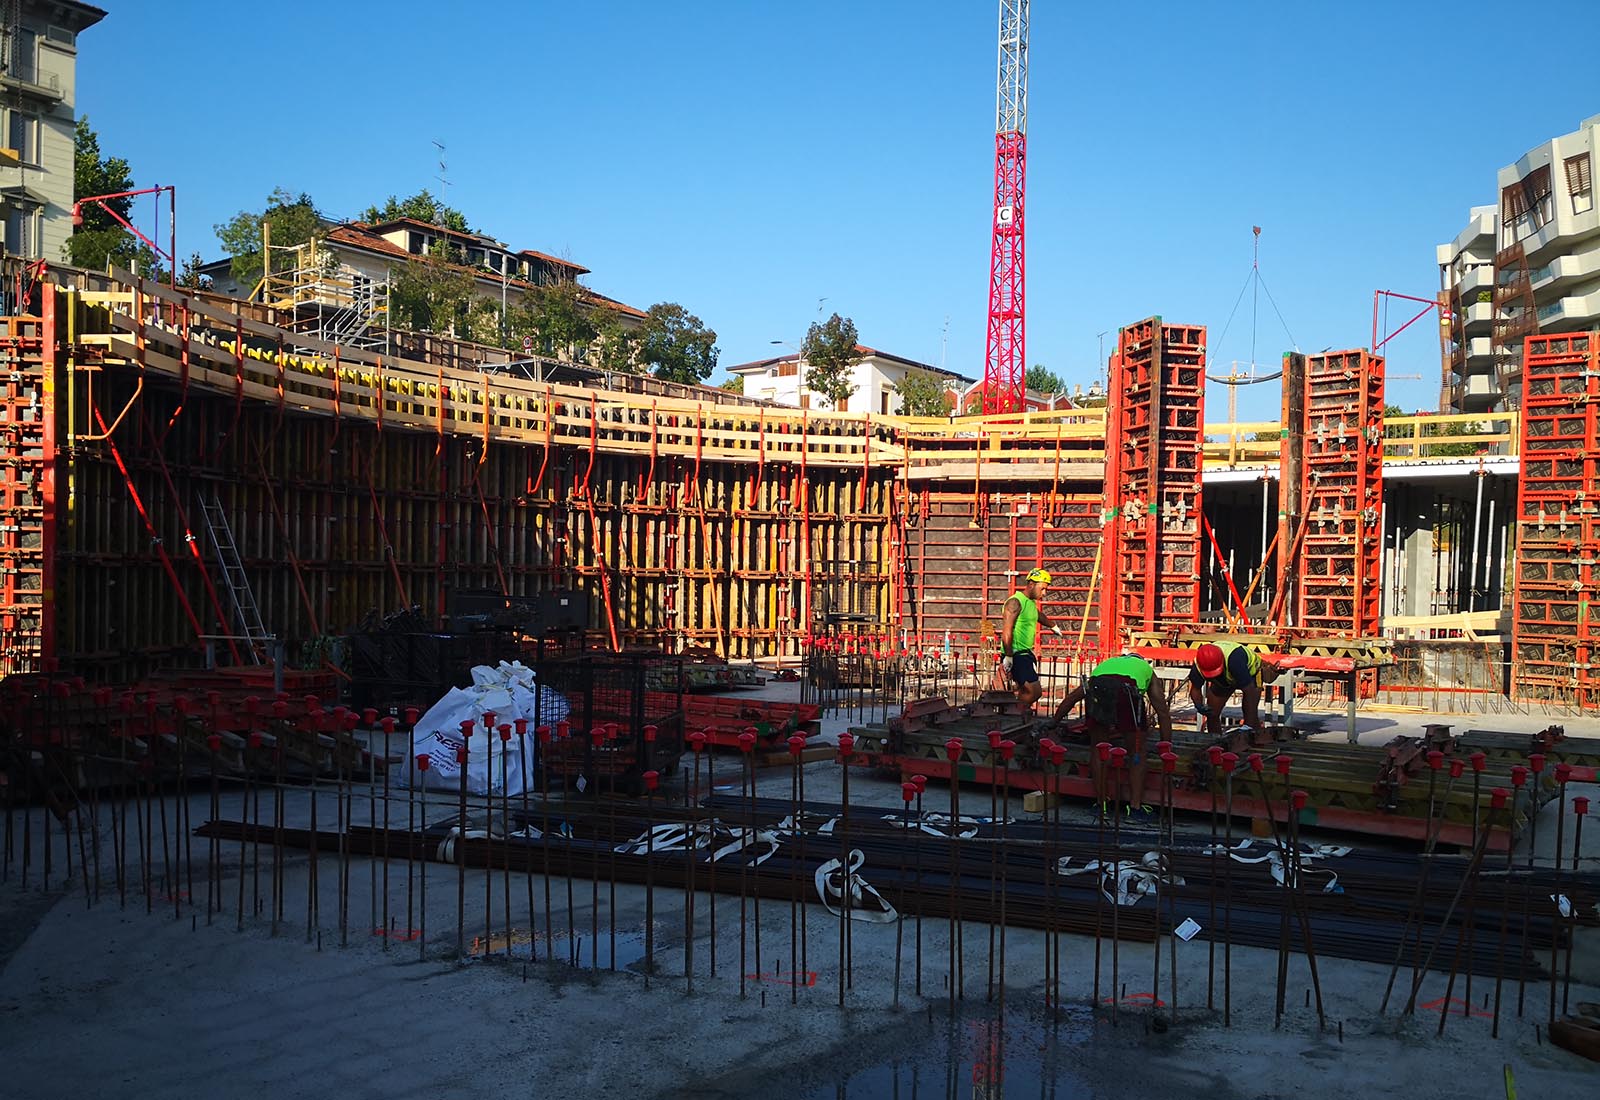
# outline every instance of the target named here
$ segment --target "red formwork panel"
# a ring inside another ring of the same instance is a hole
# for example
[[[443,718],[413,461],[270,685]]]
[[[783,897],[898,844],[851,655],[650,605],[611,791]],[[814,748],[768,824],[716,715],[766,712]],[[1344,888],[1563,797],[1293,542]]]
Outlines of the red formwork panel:
[[[0,373],[0,676],[41,670],[47,633],[46,608],[51,560],[53,512],[47,467],[54,436],[45,377],[41,319],[30,317],[0,317],[0,346],[7,361]]]
[[[1107,513],[1105,577],[1100,604],[1103,650],[1115,649],[1130,631],[1199,621],[1202,571],[1201,488],[1205,382],[1206,331],[1203,326],[1165,324],[1158,316],[1122,328],[1110,367],[1106,485]]]
[[[1294,628],[1307,635],[1348,638],[1376,637],[1381,629],[1382,472],[1385,363],[1383,358],[1360,349],[1307,355],[1302,423],[1303,454],[1300,488],[1300,519],[1304,528],[1296,568]]]
[[[1587,708],[1600,704],[1600,670],[1591,667],[1597,652],[1593,602],[1600,579],[1600,490],[1600,333],[1571,333],[1528,337],[1524,343],[1519,483],[1513,593],[1512,694],[1519,700],[1572,704]]]

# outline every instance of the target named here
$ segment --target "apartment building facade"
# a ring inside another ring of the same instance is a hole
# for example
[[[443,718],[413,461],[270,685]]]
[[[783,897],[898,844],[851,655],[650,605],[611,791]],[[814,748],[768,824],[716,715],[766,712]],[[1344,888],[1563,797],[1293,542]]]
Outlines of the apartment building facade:
[[[1550,139],[1497,172],[1499,202],[1493,207],[1474,207],[1468,224],[1451,242],[1437,247],[1442,299],[1451,311],[1442,407],[1467,413],[1516,407],[1520,402],[1522,340],[1529,334],[1600,329],[1600,210],[1595,201],[1596,154],[1600,151],[1600,114],[1584,120],[1576,131]]]
[[[73,0],[14,0],[0,6],[0,232],[6,252],[27,258],[62,259],[72,228],[72,209],[74,201],[75,90],[78,35],[105,18],[105,10]]]
[[[750,362],[729,367],[728,374],[743,378],[745,396],[793,407],[874,413],[884,415],[900,413],[902,403],[895,386],[909,374],[924,373],[937,379],[945,390],[947,401],[953,402],[972,379],[944,369],[857,344],[858,361],[851,368],[850,379],[855,391],[837,406],[810,390],[806,383],[806,364],[798,354]]]

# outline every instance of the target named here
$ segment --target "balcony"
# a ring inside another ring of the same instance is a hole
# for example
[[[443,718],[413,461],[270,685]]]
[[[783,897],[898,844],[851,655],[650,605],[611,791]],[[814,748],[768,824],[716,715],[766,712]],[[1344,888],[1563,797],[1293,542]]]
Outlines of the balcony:
[[[59,75],[52,73],[44,73],[34,72],[29,79],[23,79],[11,73],[0,73],[0,88],[9,89],[44,101],[51,104],[60,102],[64,98]]]
[[[1594,327],[1600,320],[1600,289],[1586,294],[1563,297],[1539,307],[1536,311],[1540,329],[1546,331],[1571,331]]]
[[[1469,335],[1476,331],[1487,332],[1492,323],[1494,315],[1494,307],[1491,301],[1474,301],[1464,306],[1463,313],[1463,321],[1467,328]]]
[[[1487,291],[1492,292],[1495,285],[1493,263],[1484,263],[1469,269],[1462,273],[1456,287],[1463,302],[1473,302],[1479,293]]]
[[[1545,265],[1529,273],[1532,285],[1536,290],[1570,280],[1587,279],[1600,274],[1600,247],[1592,247],[1585,252],[1557,257]]]

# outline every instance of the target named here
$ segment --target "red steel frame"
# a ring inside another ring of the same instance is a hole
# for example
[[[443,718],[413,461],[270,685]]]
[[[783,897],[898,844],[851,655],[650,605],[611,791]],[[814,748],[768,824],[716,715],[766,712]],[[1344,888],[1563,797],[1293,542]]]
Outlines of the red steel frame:
[[[1026,134],[1018,132],[996,133],[996,158],[985,376],[983,392],[983,410],[986,414],[1019,411],[1024,407],[1026,369],[1024,311],[1024,193]]]
[[[45,286],[43,318],[9,317],[0,340],[10,368],[0,376],[0,545],[0,675],[47,670],[46,661],[54,657],[54,637],[55,481],[54,458],[55,441],[53,367],[54,294]]]
[[[1100,625],[1102,651],[1115,651],[1129,630],[1154,630],[1166,625],[1199,621],[1202,563],[1201,495],[1206,331],[1203,326],[1169,325],[1154,317],[1119,330],[1118,350],[1111,360],[1106,453],[1106,500],[1110,521],[1105,529]]]
[[[1600,704],[1600,673],[1593,666],[1600,635],[1593,621],[1592,595],[1600,581],[1600,368],[1600,332],[1529,336],[1524,341],[1519,485],[1514,575],[1512,695],[1519,700],[1573,703],[1587,710]]]
[[[1377,637],[1381,631],[1382,505],[1382,472],[1385,360],[1362,349],[1307,355],[1302,420],[1303,459],[1300,470],[1300,523],[1305,529],[1296,563],[1294,628],[1300,633],[1325,637]],[[1288,471],[1288,455],[1284,455],[1282,469]]]

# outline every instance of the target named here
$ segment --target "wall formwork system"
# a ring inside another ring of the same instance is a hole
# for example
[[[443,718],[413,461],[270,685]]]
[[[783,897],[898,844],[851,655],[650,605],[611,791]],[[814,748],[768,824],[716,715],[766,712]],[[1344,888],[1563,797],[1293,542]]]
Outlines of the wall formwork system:
[[[1287,621],[1301,637],[1376,638],[1381,632],[1383,487],[1384,359],[1361,350],[1318,353],[1304,357],[1304,399],[1299,420],[1299,463],[1293,462],[1286,447],[1280,470],[1280,484],[1299,474],[1297,529],[1292,537],[1299,545],[1294,561],[1293,610]]]
[[[1154,631],[1199,621],[1203,544],[1201,496],[1203,453],[1206,331],[1203,326],[1165,324],[1158,316],[1122,328],[1110,369],[1107,435],[1105,577],[1100,601],[1101,650],[1112,651],[1133,631]]]
[[[1526,337],[1523,356],[1521,465],[1516,528],[1511,689],[1513,697],[1524,702],[1564,703],[1588,710],[1600,704],[1600,672],[1595,661],[1600,634],[1595,628],[1593,603],[1600,576],[1600,381],[1600,332]]]
[[[1011,417],[974,445],[948,429],[924,452],[906,442],[907,421],[580,389],[349,351],[265,324],[214,300],[121,275],[111,279],[60,269],[35,287],[40,315],[6,320],[11,366],[3,449],[0,642],[7,672],[59,668],[98,679],[123,679],[201,659],[208,643],[226,663],[241,648],[206,532],[205,503],[225,516],[268,630],[281,639],[316,643],[403,609],[438,624],[454,588],[498,590],[515,596],[575,586],[589,593],[594,641],[607,647],[704,648],[735,658],[799,654],[813,630],[839,629],[907,642],[953,631],[977,636],[1025,570],[1040,561],[1062,577],[1052,611],[1079,620],[1095,583],[1100,433],[1095,422],[1062,429],[1070,415]],[[913,467],[954,458],[978,468],[970,495],[933,476],[910,490]],[[936,559],[976,555],[976,573],[937,576]]]

